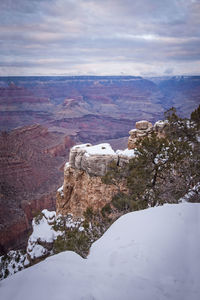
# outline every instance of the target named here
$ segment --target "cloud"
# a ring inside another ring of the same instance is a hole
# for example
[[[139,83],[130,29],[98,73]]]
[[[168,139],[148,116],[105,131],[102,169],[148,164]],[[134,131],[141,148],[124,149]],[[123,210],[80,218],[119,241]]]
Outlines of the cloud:
[[[167,68],[164,72],[164,74],[168,75],[172,75],[173,74],[173,70],[175,69],[172,68]]]
[[[119,74],[123,73],[135,75],[150,74],[165,74],[198,73],[200,58],[200,0],[134,0],[53,0],[0,0],[0,7],[1,14],[0,23],[0,39],[1,43],[0,60],[1,75],[7,75],[62,74],[101,74]]]

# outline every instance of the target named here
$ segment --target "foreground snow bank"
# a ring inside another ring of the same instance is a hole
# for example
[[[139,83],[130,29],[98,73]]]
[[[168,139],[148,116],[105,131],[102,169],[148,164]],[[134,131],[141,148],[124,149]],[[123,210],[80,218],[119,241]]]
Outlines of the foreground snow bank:
[[[1,283],[0,290],[1,298],[5,300],[13,299],[17,300],[32,299],[64,300],[97,299],[119,300],[124,299],[148,300],[165,299],[182,300],[186,299],[195,300],[200,299],[200,288],[199,284],[200,272],[200,262],[199,258],[200,248],[200,204],[181,203],[177,205],[167,205],[127,214],[116,221],[103,236],[103,237],[93,244],[89,257],[85,260],[73,252],[64,252],[49,258],[38,264],[12,276]]]

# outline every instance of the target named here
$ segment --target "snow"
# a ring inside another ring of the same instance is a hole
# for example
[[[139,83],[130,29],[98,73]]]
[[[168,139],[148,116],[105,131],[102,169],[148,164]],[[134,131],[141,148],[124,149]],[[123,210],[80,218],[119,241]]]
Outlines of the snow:
[[[41,241],[45,241],[45,242],[49,243],[53,242],[54,238],[54,237],[56,233],[48,223],[47,219],[44,217],[42,217],[39,224],[37,224],[34,222],[32,223],[33,227],[33,232],[31,236],[30,237],[30,241],[33,242],[40,238]]]
[[[47,254],[48,253],[47,249],[43,247],[44,246],[38,244],[34,244],[32,248],[32,245],[29,245],[27,251],[31,258],[32,259],[39,258]]]
[[[45,256],[50,255],[54,252],[50,251],[53,249],[50,246],[58,236],[64,235],[64,232],[60,230],[54,230],[54,225],[62,227],[62,223],[64,218],[60,215],[56,216],[56,211],[49,211],[46,209],[44,209],[39,217],[34,218],[32,222],[33,231],[28,241],[27,252],[28,256],[33,260],[37,258],[42,258]],[[69,229],[70,228],[76,228],[80,231],[83,231],[84,229],[82,225],[84,221],[83,217],[74,219],[72,214],[68,214],[65,218],[65,227]],[[25,261],[26,267],[31,263],[27,260]]]
[[[87,145],[84,149],[86,152],[86,154],[91,155],[113,155],[117,154],[115,152],[110,145],[111,144],[105,143],[101,143],[103,144],[100,144],[92,146],[87,147]]]
[[[55,219],[56,215],[56,212],[54,211],[49,211],[46,209],[42,210],[42,212],[43,214],[47,220],[49,219],[50,220]],[[59,189],[62,189],[63,191],[63,186]]]
[[[63,184],[60,188],[59,187],[57,191],[59,192],[63,191]]]
[[[133,132],[134,133],[138,131],[138,129],[133,128],[135,129],[131,129],[129,132],[130,136]]]
[[[73,146],[71,149],[73,150],[74,149],[79,149],[77,148],[84,149],[87,147],[93,146],[89,143],[85,144],[82,144]]]
[[[57,191],[61,196],[62,197],[64,197],[63,186],[63,184]],[[65,164],[65,166],[66,166],[66,165]]]
[[[149,122],[146,120],[141,120],[136,123],[138,123]]]
[[[20,250],[12,250],[7,253],[7,256],[0,256],[0,280],[4,278],[5,278],[6,272],[6,268],[7,270],[7,276],[8,276],[12,275],[21,270],[24,269],[26,258],[27,260],[27,255]]]
[[[131,158],[131,157],[135,157],[136,155],[136,150],[135,149],[131,149],[129,150],[128,148],[124,150],[117,150],[116,153],[117,154],[121,156],[125,156]]]
[[[69,168],[70,166],[69,162],[66,162],[64,168],[65,169]]]
[[[65,224],[66,228],[78,228],[79,231],[83,231],[85,229],[82,227],[82,223],[84,222],[84,219],[82,218],[74,219],[72,214],[68,214],[66,217],[66,219]],[[58,221],[59,223],[59,220]]]
[[[132,150],[127,149],[123,150],[118,150],[115,152],[112,148],[110,144],[106,143],[102,143],[102,144],[95,145],[87,144],[75,145],[77,146],[72,147],[71,151],[73,151],[75,149],[79,149],[82,151],[83,151],[85,157],[88,157],[94,155],[103,155],[101,156],[108,155],[113,155],[115,156],[120,155],[125,157],[130,158],[134,157],[136,154],[136,149],[130,149]],[[71,165],[67,162],[65,165],[65,169],[69,167]],[[62,187],[58,189],[58,191],[62,196]],[[137,129],[134,129],[130,131],[134,131]]]
[[[163,153],[159,154],[158,153],[154,159],[154,163],[156,164],[160,164],[158,163],[163,164],[169,159],[169,157],[168,153],[169,147],[164,147],[166,148],[162,149]]]
[[[200,195],[200,182],[198,182],[194,187],[189,190],[187,194],[186,193],[183,197],[179,199],[179,203],[184,203],[190,201],[190,199],[191,199],[196,195]]]
[[[168,124],[168,121],[166,120],[157,120],[159,121],[155,122],[154,127],[158,126],[156,127],[162,127],[167,124]]]
[[[57,237],[58,236],[62,234],[60,231],[55,231],[53,228],[53,224],[55,220],[56,215],[56,211],[49,211],[45,208],[42,212],[42,216],[40,220],[37,222],[35,217],[32,222],[33,231],[28,241],[27,252],[31,259],[33,259],[41,257],[45,255],[49,252],[45,247],[40,244],[43,243],[53,243],[53,242]]]
[[[28,259],[27,258],[26,256],[24,263],[25,268],[26,267],[29,266],[30,263]]]
[[[0,289],[1,299],[30,300],[40,299],[57,300],[90,300],[119,300],[123,299],[150,300],[163,300],[167,299],[176,300],[200,300],[200,287],[199,283],[200,271],[200,262],[199,258],[200,248],[199,236],[200,232],[200,204],[182,203],[171,205],[166,205],[127,214],[118,219],[106,232],[103,237],[93,244],[90,254],[85,260],[75,253],[68,251],[49,257],[44,261],[20,272],[2,281]]]
[[[85,150],[85,154],[86,156],[95,155],[121,155],[129,157],[134,157],[135,155],[135,150],[133,149],[129,150],[129,149],[122,150],[118,150],[115,152],[112,148],[110,144],[106,143],[102,143],[102,144],[95,145],[93,146],[90,144],[84,144],[75,146],[71,149],[75,149],[79,148],[83,150]],[[68,162],[67,164],[66,162],[67,167],[69,166]],[[60,190],[59,188],[58,192]]]

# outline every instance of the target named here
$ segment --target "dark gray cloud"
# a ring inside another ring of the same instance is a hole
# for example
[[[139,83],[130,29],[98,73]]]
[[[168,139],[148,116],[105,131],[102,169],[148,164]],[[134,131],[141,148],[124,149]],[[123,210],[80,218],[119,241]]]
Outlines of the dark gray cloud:
[[[161,74],[197,74],[200,69],[200,0],[194,0],[75,0],[0,0],[0,17],[0,75],[63,74],[130,74],[134,75]]]

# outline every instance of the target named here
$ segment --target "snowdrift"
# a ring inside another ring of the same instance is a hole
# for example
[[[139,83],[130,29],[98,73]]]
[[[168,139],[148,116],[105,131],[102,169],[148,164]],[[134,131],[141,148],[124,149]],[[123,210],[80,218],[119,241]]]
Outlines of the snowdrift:
[[[141,211],[130,213],[117,220],[103,236],[103,237],[93,244],[90,254],[86,260],[72,252],[64,252],[51,257],[36,265],[20,272],[0,282],[0,298],[4,300],[36,300],[81,300],[106,300],[128,299],[143,300],[171,299],[176,300],[195,300],[200,299],[200,287],[199,283],[200,273],[200,262],[199,258],[200,248],[200,204],[181,203],[177,205],[166,205]]]

